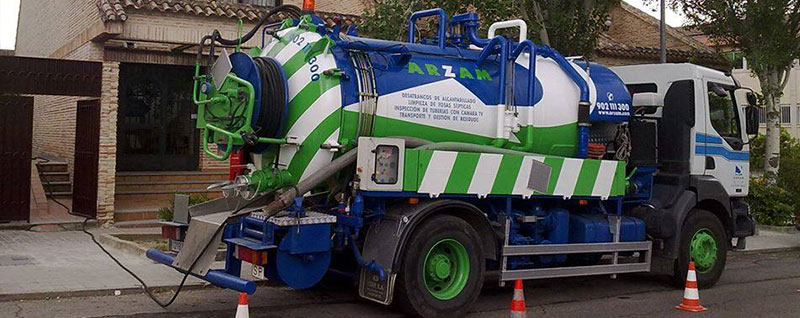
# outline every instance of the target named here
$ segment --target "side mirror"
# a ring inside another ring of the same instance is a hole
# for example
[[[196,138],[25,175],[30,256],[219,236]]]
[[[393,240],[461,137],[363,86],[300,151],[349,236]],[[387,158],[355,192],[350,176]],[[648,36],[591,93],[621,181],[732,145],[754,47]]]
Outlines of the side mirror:
[[[753,107],[757,106],[758,102],[758,99],[756,95],[752,92],[747,92],[746,94],[746,98],[749,105]]]
[[[759,111],[758,107],[753,106],[749,106],[745,108],[745,117],[746,133],[749,135],[758,135],[759,129]],[[749,95],[748,98],[749,101]]]

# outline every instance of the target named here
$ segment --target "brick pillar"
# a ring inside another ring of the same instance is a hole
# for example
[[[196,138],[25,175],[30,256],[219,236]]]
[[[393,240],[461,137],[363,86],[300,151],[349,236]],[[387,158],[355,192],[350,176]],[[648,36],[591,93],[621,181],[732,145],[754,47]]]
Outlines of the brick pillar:
[[[115,177],[116,173],[117,129],[118,99],[119,75],[119,62],[107,62],[103,62],[101,107],[100,112],[100,129],[98,175],[98,219],[100,224],[107,226],[113,224],[114,215]]]

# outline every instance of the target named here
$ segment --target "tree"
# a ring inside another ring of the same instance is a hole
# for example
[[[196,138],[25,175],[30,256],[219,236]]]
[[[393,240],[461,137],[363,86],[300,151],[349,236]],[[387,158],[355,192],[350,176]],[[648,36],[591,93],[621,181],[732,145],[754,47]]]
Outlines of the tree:
[[[492,22],[519,18],[525,20],[529,27],[528,38],[534,39],[539,43],[552,46],[564,55],[578,55],[591,56],[597,43],[597,36],[605,29],[608,18],[608,10],[613,6],[619,4],[619,0],[588,0],[572,1],[550,0],[498,0],[490,1],[468,0],[373,0],[371,6],[362,14],[363,22],[359,25],[362,32],[372,37],[390,40],[401,41],[407,37],[407,20],[413,11],[440,7],[450,14],[464,13],[468,10],[473,10],[479,13],[481,20],[481,32],[485,35]]]
[[[688,0],[670,0],[670,5],[674,8],[681,10],[692,24],[696,25],[718,43],[729,45],[742,52],[750,69],[759,80],[766,108],[767,120],[767,129],[764,149],[765,153],[763,164],[765,174],[770,184],[776,184],[780,165],[780,111],[779,102],[790,77],[790,72],[795,60],[800,58],[800,0],[706,0],[702,1]]]

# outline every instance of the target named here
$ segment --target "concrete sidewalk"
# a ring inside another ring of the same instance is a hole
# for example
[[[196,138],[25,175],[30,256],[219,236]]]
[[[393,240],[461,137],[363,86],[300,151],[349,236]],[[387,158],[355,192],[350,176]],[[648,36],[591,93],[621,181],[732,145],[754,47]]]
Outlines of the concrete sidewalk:
[[[117,290],[128,292],[141,288],[139,283],[110,259],[92,242],[90,237],[81,231],[41,232],[15,231],[0,231],[0,300],[50,298],[80,295],[96,295],[113,294]],[[145,258],[114,249],[108,249],[121,262],[138,275],[151,287],[161,287],[178,285],[183,275],[167,267],[153,262]],[[187,281],[187,285],[201,285],[202,281],[190,277]]]
[[[99,249],[91,240],[89,236],[80,231],[38,232],[12,230],[0,232],[0,301],[22,299],[35,299],[89,295],[113,295],[117,289],[124,293],[141,292],[139,283],[120,268]],[[173,287],[178,285],[183,275],[167,267],[151,261],[131,250],[120,250],[106,246],[108,250],[152,287]],[[761,229],[757,236],[748,238],[746,253],[755,253],[762,251],[796,249],[800,250],[800,233],[783,233]],[[122,233],[148,232],[158,233],[157,229],[102,229],[96,228],[91,230],[98,235],[108,233]],[[191,277],[186,281],[189,288],[205,285],[203,281]]]
[[[747,243],[745,251],[755,251],[768,250],[785,249],[800,248],[800,232],[798,232],[792,227],[785,227],[790,230],[781,232],[763,228],[759,228],[755,236],[747,238]]]

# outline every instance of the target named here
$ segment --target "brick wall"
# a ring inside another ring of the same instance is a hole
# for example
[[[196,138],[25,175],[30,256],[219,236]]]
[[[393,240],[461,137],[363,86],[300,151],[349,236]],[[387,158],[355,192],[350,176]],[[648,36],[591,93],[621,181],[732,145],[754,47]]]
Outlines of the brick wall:
[[[201,171],[227,170],[230,167],[229,160],[221,161],[217,160],[206,155],[203,149],[201,139],[201,144],[198,149],[200,153],[199,167]],[[218,152],[218,147],[214,144],[209,145],[209,149],[214,152]]]
[[[100,16],[94,0],[26,0],[21,2],[16,47],[16,54],[20,56],[49,56],[63,45],[80,34],[91,25],[100,21]]]
[[[34,100],[34,109],[32,153],[36,155],[47,154],[61,157],[67,161],[70,174],[72,180],[74,150],[76,115],[76,101],[87,98],[35,95]],[[92,42],[87,42],[64,58],[68,59],[101,61],[103,55],[102,45]]]
[[[333,12],[345,14],[360,15],[364,10],[369,0],[317,0],[315,6],[316,10],[324,12]],[[284,4],[292,4],[302,8],[302,0],[285,0]]]
[[[225,38],[235,38],[237,34],[236,20],[232,19],[213,16],[208,17],[182,13],[167,13],[149,10],[139,10],[127,8],[128,19],[124,24],[123,32],[119,37],[128,40],[146,40],[160,42],[197,44],[202,37],[218,29]],[[245,46],[260,46],[261,39],[260,34],[251,39]],[[243,26],[243,32],[249,31],[255,24],[246,22]]]
[[[119,62],[103,62],[102,87],[102,93],[100,109],[100,129],[98,175],[98,219],[101,224],[108,224],[113,223],[116,165],[117,137],[118,96],[119,74]]]

